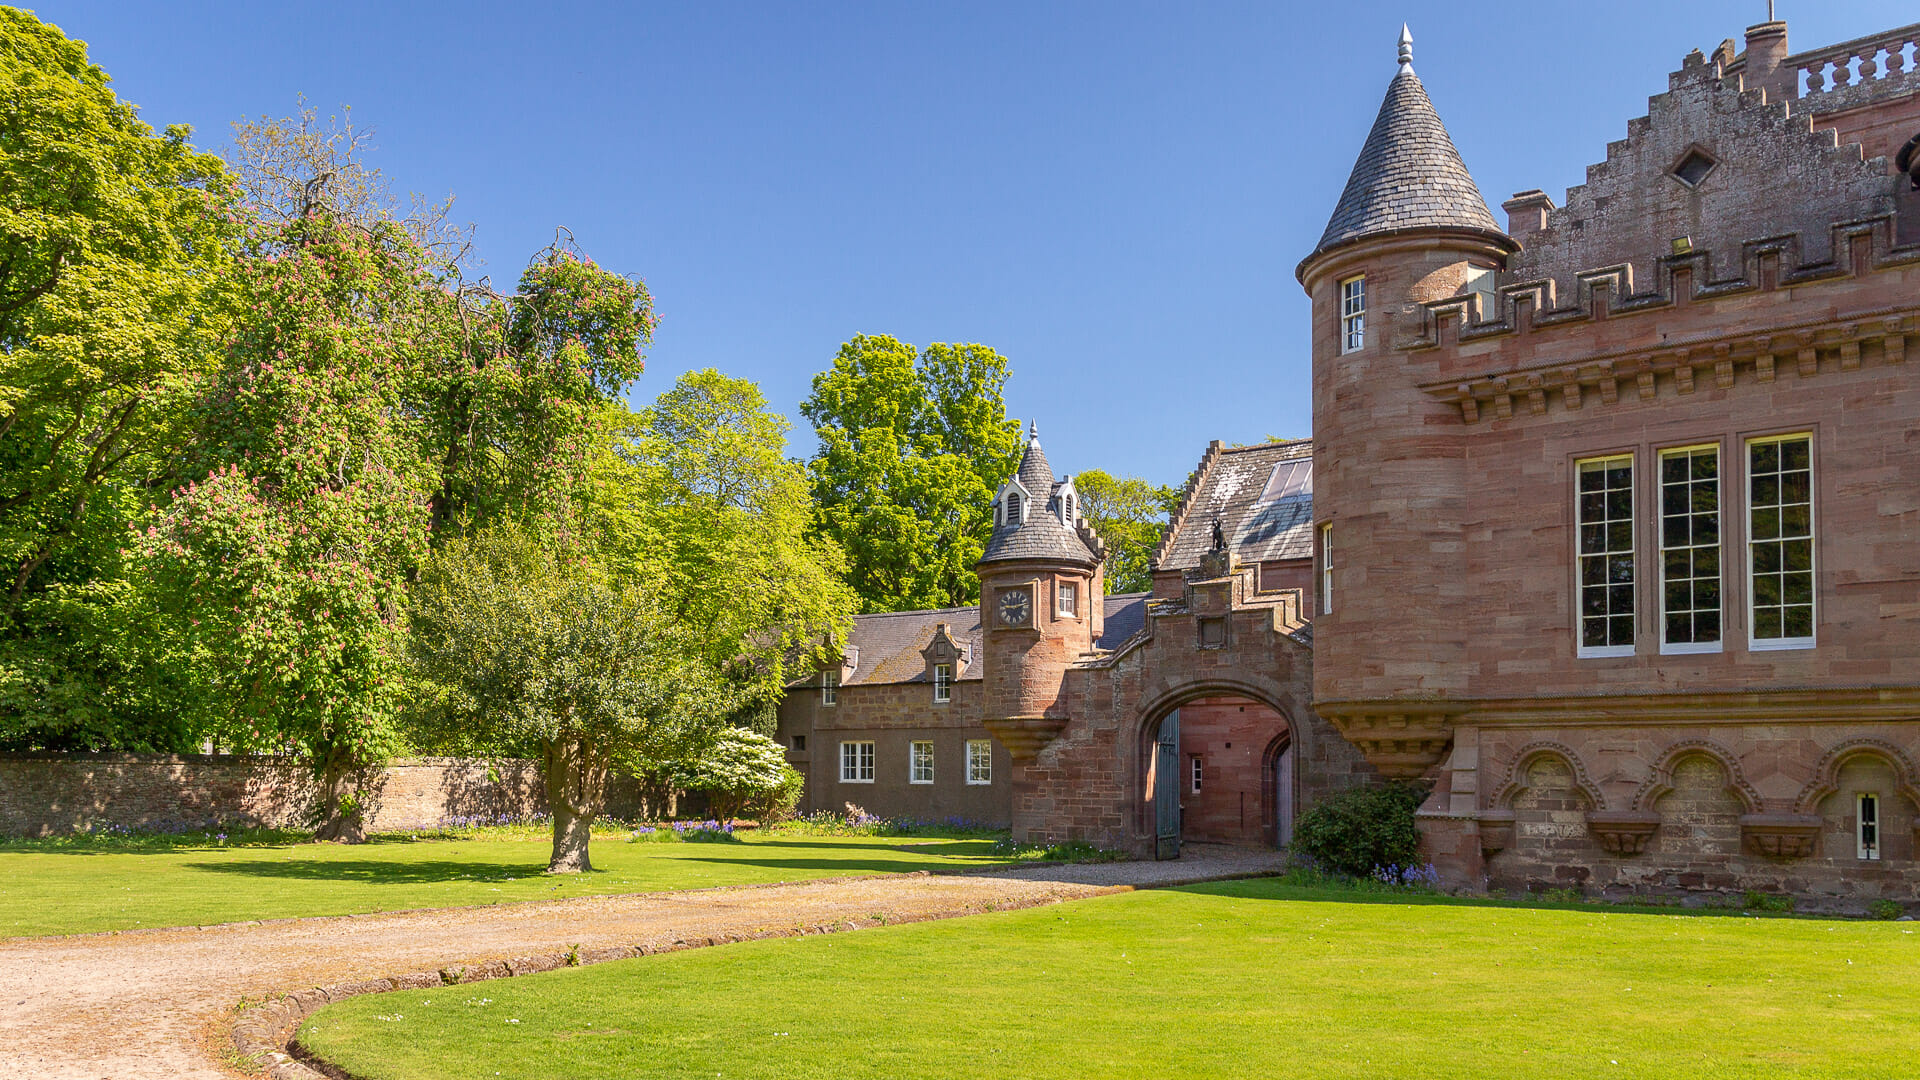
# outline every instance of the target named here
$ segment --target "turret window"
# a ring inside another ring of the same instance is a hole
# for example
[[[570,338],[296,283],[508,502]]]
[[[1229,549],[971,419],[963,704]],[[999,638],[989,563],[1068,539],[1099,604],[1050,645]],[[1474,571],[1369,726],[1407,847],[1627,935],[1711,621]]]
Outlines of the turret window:
[[[1073,583],[1060,583],[1057,587],[1057,603],[1056,618],[1077,618],[1077,585]]]
[[[1342,337],[1342,354],[1360,351],[1365,343],[1366,290],[1364,276],[1357,276],[1340,282],[1340,326]]]
[[[1008,492],[1005,502],[1006,510],[1006,524],[1016,525],[1021,521],[1020,498],[1018,492]]]

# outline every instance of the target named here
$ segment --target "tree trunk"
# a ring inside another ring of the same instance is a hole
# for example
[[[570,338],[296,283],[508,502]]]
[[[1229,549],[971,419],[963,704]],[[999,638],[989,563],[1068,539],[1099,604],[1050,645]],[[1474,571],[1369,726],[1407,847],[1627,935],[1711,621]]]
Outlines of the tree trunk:
[[[315,841],[326,842],[360,843],[366,840],[364,808],[360,799],[353,798],[356,778],[360,772],[347,749],[336,745],[328,750],[322,760],[319,779],[321,789],[318,824],[315,831]]]
[[[545,744],[545,782],[549,805],[553,816],[553,842],[548,873],[578,873],[592,871],[589,849],[591,827],[603,805],[609,762],[586,735],[566,734]]]

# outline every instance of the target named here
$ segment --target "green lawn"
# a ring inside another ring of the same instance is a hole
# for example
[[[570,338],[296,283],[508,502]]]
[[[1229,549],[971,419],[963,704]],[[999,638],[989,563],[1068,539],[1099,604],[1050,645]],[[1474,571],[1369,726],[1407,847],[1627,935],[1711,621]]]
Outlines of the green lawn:
[[[709,1076],[769,1078],[1442,1077],[1540,1078],[1912,1076],[1920,1056],[1920,938],[1910,924],[1534,909],[1445,902],[1330,902],[1269,879],[1108,896],[1064,905],[829,936],[750,942],[471,985],[361,997],[319,1011],[301,1030],[306,1045],[365,1080]]]
[[[432,839],[382,835],[361,846],[293,842],[224,847],[206,843],[10,842],[0,846],[0,937],[61,934],[130,928],[199,925],[277,917],[344,914],[757,883],[995,863],[992,839],[949,840],[905,837],[753,836],[734,843],[625,843],[627,832],[597,834],[591,848],[596,871],[591,875],[547,876],[548,841],[532,830],[483,830],[488,838]]]

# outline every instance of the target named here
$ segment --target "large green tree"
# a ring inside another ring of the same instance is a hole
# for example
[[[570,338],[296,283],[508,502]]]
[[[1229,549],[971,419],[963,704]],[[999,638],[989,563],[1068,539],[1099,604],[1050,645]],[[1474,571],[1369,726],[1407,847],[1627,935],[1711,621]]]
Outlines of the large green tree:
[[[1143,591],[1151,587],[1150,556],[1161,540],[1169,515],[1180,499],[1180,489],[1154,485],[1134,477],[1117,477],[1100,470],[1088,470],[1075,475],[1075,486],[1081,497],[1081,513],[1092,524],[1109,547],[1104,572],[1105,590],[1110,594]]]
[[[363,162],[352,131],[302,118],[242,126],[237,166],[254,211],[238,275],[246,305],[216,373],[193,406],[190,433],[172,471],[176,481],[139,548],[156,663],[192,693],[185,705],[222,744],[237,749],[296,748],[313,765],[321,781],[320,836],[356,840],[362,830],[358,782],[403,742],[405,591],[435,535],[447,537],[494,520],[533,520],[558,535],[589,481],[587,464],[605,432],[598,416],[637,372],[652,317],[644,289],[560,245],[535,258],[509,296],[466,284],[434,210],[421,215],[401,206]]]
[[[848,578],[866,612],[953,606],[976,601],[979,588],[974,569],[992,529],[991,497],[1018,465],[1019,423],[1006,417],[1003,393],[1009,370],[1006,359],[987,346],[932,344],[921,350],[887,335],[861,336],[843,344],[830,369],[816,376],[801,411],[813,424],[820,445],[810,462],[818,533],[835,541],[848,555]]]
[[[687,627],[631,576],[578,548],[558,547],[550,539],[508,523],[447,543],[434,557],[415,590],[412,641],[421,670],[442,689],[443,715],[483,746],[540,760],[554,826],[549,872],[589,872],[591,826],[604,807],[609,770],[622,758],[674,760],[707,735],[732,705],[735,693],[704,660]]]
[[[234,208],[234,185],[218,158],[195,151],[183,126],[157,134],[111,91],[108,76],[87,59],[85,46],[20,10],[0,8],[0,252],[0,745],[95,748],[108,744],[178,750],[192,735],[164,711],[140,705],[136,678],[119,661],[128,630],[117,612],[126,592],[120,554],[129,522],[144,510],[147,489],[179,443],[184,402],[196,394],[236,311],[227,294],[242,223]]]

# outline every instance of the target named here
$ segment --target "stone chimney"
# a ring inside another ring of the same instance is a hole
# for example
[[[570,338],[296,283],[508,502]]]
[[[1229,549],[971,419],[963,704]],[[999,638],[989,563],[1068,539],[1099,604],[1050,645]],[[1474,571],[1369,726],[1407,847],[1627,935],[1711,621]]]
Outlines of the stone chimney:
[[[1517,193],[1501,205],[1508,215],[1507,234],[1524,246],[1530,236],[1544,228],[1548,212],[1555,208],[1552,199],[1541,190],[1533,189]]]
[[[1746,88],[1760,88],[1765,89],[1769,102],[1790,101],[1798,97],[1798,69],[1781,66],[1789,54],[1787,25],[1786,21],[1770,21],[1749,27],[1745,36],[1746,45],[1743,84]]]

